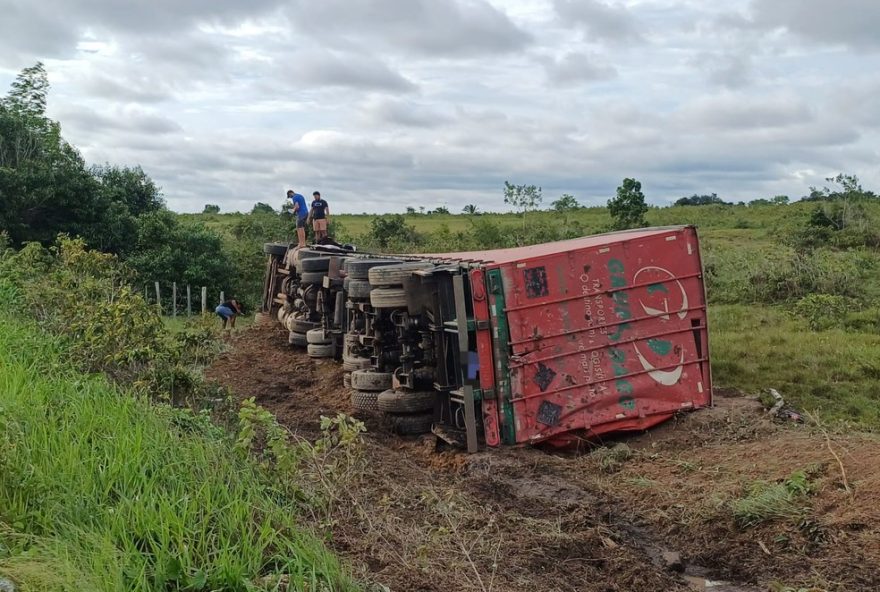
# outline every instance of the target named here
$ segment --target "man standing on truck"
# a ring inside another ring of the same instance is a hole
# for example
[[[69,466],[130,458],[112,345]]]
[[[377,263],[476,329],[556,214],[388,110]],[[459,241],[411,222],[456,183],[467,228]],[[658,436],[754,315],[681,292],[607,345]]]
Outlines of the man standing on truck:
[[[315,233],[315,238],[316,242],[328,236],[329,212],[329,206],[326,201],[321,198],[320,192],[314,190],[309,217],[312,220]]]
[[[296,229],[298,241],[298,247],[303,248],[306,246],[306,226],[309,213],[308,207],[303,196],[291,189],[287,191],[287,198],[291,201],[292,207],[288,211],[295,216],[296,222]]]

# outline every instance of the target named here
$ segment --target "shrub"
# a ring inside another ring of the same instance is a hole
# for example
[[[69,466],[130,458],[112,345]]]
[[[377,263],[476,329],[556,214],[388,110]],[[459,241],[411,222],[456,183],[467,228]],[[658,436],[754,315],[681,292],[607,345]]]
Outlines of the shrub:
[[[844,323],[847,313],[856,308],[857,304],[853,299],[845,296],[825,294],[809,294],[796,302],[792,308],[793,314],[807,321],[810,328],[815,331],[824,330],[840,326]]]
[[[804,471],[797,471],[782,483],[755,482],[749,488],[746,495],[731,502],[731,509],[737,523],[743,527],[752,526],[775,519],[791,520],[801,517],[805,511],[803,497],[812,491],[812,487]]]

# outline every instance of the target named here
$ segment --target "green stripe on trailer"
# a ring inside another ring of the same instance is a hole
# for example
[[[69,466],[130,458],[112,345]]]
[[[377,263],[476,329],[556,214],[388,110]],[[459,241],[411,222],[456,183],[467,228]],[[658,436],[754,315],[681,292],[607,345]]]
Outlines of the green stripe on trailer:
[[[505,310],[506,306],[503,288],[501,271],[497,269],[487,271],[490,289],[494,296],[493,309],[493,316],[496,322],[497,333],[493,341],[496,364],[495,378],[500,400],[503,419],[501,434],[502,441],[507,444],[516,444],[516,435],[513,406],[511,400],[511,395],[509,375],[509,365],[508,344],[511,340]]]

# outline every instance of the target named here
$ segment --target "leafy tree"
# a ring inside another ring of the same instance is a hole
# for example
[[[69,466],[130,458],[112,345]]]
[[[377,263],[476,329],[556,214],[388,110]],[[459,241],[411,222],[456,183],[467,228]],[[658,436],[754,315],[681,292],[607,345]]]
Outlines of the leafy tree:
[[[220,236],[201,225],[195,223],[181,224],[175,214],[164,209],[144,214],[138,218],[135,250],[126,261],[135,270],[141,282],[159,281],[162,285],[169,286],[175,281],[179,285],[206,286],[213,292],[226,289],[230,286],[232,263],[227,256]]]
[[[645,197],[641,190],[641,182],[631,178],[624,178],[622,185],[618,187],[616,197],[608,200],[608,209],[613,221],[614,228],[618,230],[643,227],[647,226],[644,216],[648,209],[645,201]]]
[[[446,215],[450,214],[450,212],[447,207],[441,206],[439,206],[430,212],[431,214]]]
[[[689,197],[684,197],[677,200],[673,205],[680,206],[697,206],[718,204],[727,205],[731,205],[718,197],[716,193],[711,193],[713,194],[701,195],[695,194]]]
[[[273,214],[277,212],[271,205],[261,202],[257,202],[254,206],[251,212],[253,214],[261,214],[259,213]]]
[[[568,194],[564,194],[550,204],[555,211],[562,213],[574,211],[580,208],[581,206],[574,196]]]
[[[787,205],[790,201],[788,195],[776,195],[769,201],[775,205]]]
[[[409,215],[414,215],[417,213],[415,208],[411,206],[407,206],[409,207],[406,207],[406,214]]]
[[[463,207],[462,212],[469,215],[475,215],[477,212],[478,208],[476,205],[472,204],[468,204]]]
[[[205,204],[202,214],[216,214],[220,212],[220,206],[213,204]]]
[[[106,165],[92,167],[91,172],[99,182],[106,198],[110,201],[124,204],[132,215],[137,216],[147,212],[155,211],[164,207],[164,201],[158,188],[154,183],[139,166],[131,168],[106,164]]]
[[[418,242],[419,238],[413,226],[407,225],[404,216],[397,214],[373,218],[367,240],[382,248],[387,248],[393,245],[411,245]]]
[[[543,199],[542,192],[542,188],[534,185],[514,185],[505,180],[504,185],[504,202],[513,206],[521,210],[523,219],[523,227],[525,230],[526,224],[526,213],[530,210],[535,210],[539,206]]]

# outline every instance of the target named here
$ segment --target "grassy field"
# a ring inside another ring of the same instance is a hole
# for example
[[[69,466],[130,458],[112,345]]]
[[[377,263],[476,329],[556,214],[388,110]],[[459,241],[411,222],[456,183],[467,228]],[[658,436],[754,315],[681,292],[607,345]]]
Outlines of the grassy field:
[[[151,403],[110,386],[103,378],[81,374],[72,368],[57,341],[28,325],[3,316],[0,320],[0,575],[13,579],[24,591],[268,590],[273,589],[272,574],[284,574],[292,590],[347,590],[355,588],[340,563],[314,535],[297,523],[298,508],[258,466],[234,451],[226,434],[205,418]]]

